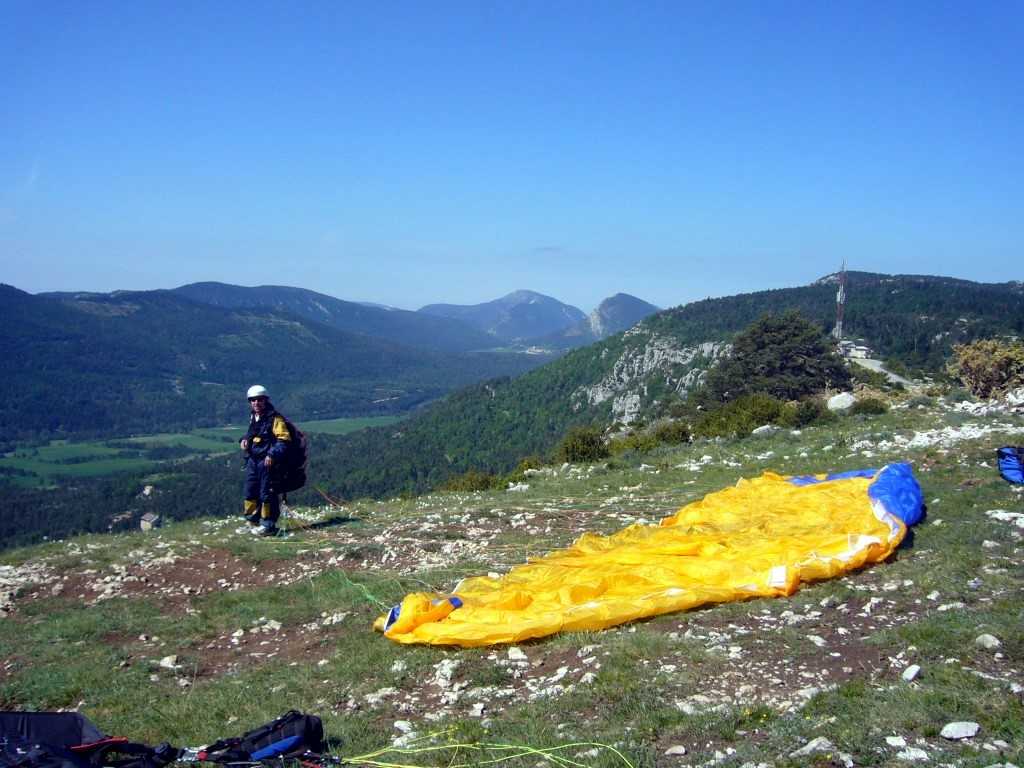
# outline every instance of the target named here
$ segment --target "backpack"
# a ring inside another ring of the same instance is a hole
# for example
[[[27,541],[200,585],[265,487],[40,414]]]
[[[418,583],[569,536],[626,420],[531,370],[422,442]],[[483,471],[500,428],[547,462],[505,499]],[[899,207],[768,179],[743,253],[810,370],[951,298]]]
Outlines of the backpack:
[[[182,751],[165,743],[154,748],[143,744],[133,743],[122,737],[108,737],[80,713],[33,712],[0,712],[0,768],[98,768],[102,766],[116,768],[160,768],[178,759]]]
[[[284,494],[301,489],[307,482],[308,440],[305,434],[288,419],[281,414],[277,414],[284,420],[291,436],[276,478],[277,491]]]
[[[1015,484],[1019,484],[1024,483],[1024,447],[1020,447],[1008,446],[997,449],[998,468],[1002,477],[1009,482]]]
[[[239,737],[218,740],[197,753],[198,761],[225,763],[252,762],[277,758],[294,758],[309,752],[321,754],[326,748],[322,723],[318,717],[291,710],[271,722],[250,731]]]

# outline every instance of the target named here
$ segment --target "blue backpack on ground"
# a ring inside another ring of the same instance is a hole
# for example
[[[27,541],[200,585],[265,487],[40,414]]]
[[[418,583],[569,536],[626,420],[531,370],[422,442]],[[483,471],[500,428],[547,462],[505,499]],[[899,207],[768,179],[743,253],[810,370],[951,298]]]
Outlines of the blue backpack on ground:
[[[320,754],[326,748],[322,723],[318,717],[291,710],[271,722],[250,731],[239,737],[219,740],[198,753],[198,760],[206,762],[229,763],[249,763],[278,758],[297,758],[307,753]]]
[[[1021,460],[1024,455],[1024,447],[1016,446],[1009,446],[997,449],[998,468],[1002,477],[1009,482],[1015,484],[1020,484],[1024,483],[1024,461]]]

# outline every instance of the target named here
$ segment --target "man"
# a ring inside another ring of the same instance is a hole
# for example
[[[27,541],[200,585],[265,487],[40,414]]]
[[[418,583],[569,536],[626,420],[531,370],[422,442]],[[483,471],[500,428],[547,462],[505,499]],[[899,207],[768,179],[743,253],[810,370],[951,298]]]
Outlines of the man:
[[[269,398],[269,392],[262,385],[255,385],[249,388],[247,395],[251,411],[249,427],[246,435],[240,442],[240,447],[246,454],[246,468],[244,514],[254,533],[263,536],[272,536],[278,532],[277,523],[280,513],[280,497],[274,486],[274,464],[283,460],[291,435],[285,420],[275,409]]]

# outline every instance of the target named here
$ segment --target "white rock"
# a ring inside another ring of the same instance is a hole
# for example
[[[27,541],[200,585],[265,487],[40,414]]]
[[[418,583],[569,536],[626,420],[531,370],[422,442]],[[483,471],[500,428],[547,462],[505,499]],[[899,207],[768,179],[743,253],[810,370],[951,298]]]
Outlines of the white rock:
[[[1001,647],[1001,640],[990,634],[982,634],[975,639],[975,644],[978,646],[987,650],[994,650]]]
[[[384,699],[397,693],[397,689],[393,687],[385,687],[366,695],[364,699],[367,704],[372,706],[379,703]]]
[[[171,655],[165,657],[161,659],[159,663],[159,667],[167,669],[176,669],[178,665],[177,666],[177,661],[178,657],[175,655]]]
[[[665,750],[664,754],[670,756],[679,756],[687,754],[686,746],[682,745],[674,745]]]
[[[939,735],[950,740],[960,740],[974,737],[980,729],[979,724],[972,722],[952,722],[945,725]]]
[[[519,648],[514,646],[509,649],[507,654],[510,661],[526,661],[528,658],[525,652],[524,652]]]
[[[911,682],[919,676],[921,669],[919,665],[914,664],[907,667],[903,672],[901,676],[905,682]]]
[[[828,399],[827,404],[828,410],[835,412],[841,412],[846,411],[853,407],[856,401],[855,397],[850,393],[840,393]]]
[[[911,747],[900,752],[895,756],[899,759],[907,761],[924,761],[929,759],[928,754],[922,749]]]
[[[482,717],[486,708],[485,704],[482,702],[476,702],[470,709],[469,714],[471,717],[475,717],[479,718]]]
[[[506,491],[513,492],[523,492],[528,491],[530,487],[529,484],[523,483],[510,483]]]
[[[817,737],[808,743],[803,747],[790,753],[790,757],[800,757],[809,755],[820,752],[830,752],[835,750],[834,746],[826,737]]]
[[[900,748],[906,747],[906,742],[903,736],[887,736],[885,740],[888,746]]]
[[[410,721],[400,720],[394,722],[394,728],[404,734],[408,734],[414,730],[413,724]]]
[[[444,659],[435,666],[435,673],[433,682],[440,688],[448,688],[451,684],[452,677],[455,671],[460,665],[460,661],[456,659]]]

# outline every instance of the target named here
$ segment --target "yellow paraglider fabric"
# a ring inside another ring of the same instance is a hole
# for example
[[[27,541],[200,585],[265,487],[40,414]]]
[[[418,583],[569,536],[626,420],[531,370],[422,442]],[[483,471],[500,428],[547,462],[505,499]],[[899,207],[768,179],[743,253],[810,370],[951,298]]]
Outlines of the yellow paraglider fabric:
[[[501,578],[475,577],[463,581],[452,595],[410,594],[403,600],[398,618],[384,634],[396,642],[473,646],[518,642],[562,631],[597,630],[645,617],[693,608],[704,604],[792,594],[802,582],[826,579],[887,557],[907,533],[903,522],[869,499],[867,490],[873,479],[858,477],[798,486],[771,472],[691,502],[657,525],[633,525],[609,537],[587,532],[567,549],[553,552],[517,567]],[[386,615],[375,622],[376,629],[384,630]]]

